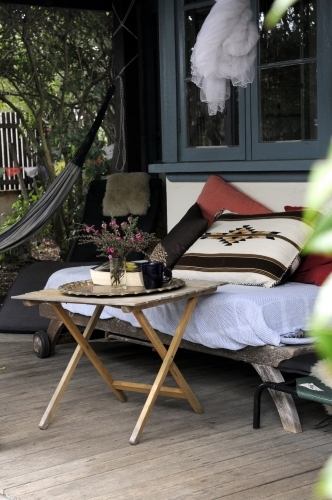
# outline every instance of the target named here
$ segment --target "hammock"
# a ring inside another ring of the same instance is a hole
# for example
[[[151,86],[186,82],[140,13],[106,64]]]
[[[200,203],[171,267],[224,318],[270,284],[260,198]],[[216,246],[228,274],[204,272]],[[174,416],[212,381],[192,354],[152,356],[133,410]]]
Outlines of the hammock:
[[[109,102],[115,91],[115,87],[113,84],[108,91],[104,101],[92,126],[81,145],[64,169],[55,180],[44,194],[31,208],[28,213],[12,226],[0,234],[0,252],[5,252],[14,248],[22,244],[30,239],[35,234],[51,219],[54,214],[63,203],[79,175],[92,144],[103,119]]]

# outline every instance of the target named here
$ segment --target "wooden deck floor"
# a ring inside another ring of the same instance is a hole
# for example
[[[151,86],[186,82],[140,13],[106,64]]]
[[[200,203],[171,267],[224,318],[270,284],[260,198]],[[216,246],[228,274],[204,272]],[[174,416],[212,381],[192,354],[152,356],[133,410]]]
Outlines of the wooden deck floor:
[[[6,498],[24,500],[82,500],[86,499],[105,500],[185,500],[242,499],[309,500],[320,469],[332,450],[332,426],[318,430],[314,426],[326,416],[320,404],[297,400],[304,433],[294,435],[284,431],[268,393],[263,398],[262,429],[252,430],[252,406],[253,392],[260,380],[252,367],[243,363],[186,351],[178,351],[177,363],[205,409],[205,414],[196,415],[185,400],[158,398],[138,446],[131,446],[128,441],[146,397],[142,394],[128,393],[128,403],[117,401],[87,359],[83,357],[48,429],[41,432],[38,424],[74,348],[73,344],[58,345],[55,357],[40,360],[33,354],[31,336],[0,335],[0,491]],[[159,366],[159,357],[148,347],[112,342],[94,341],[93,346],[113,375],[119,378],[151,383]]]

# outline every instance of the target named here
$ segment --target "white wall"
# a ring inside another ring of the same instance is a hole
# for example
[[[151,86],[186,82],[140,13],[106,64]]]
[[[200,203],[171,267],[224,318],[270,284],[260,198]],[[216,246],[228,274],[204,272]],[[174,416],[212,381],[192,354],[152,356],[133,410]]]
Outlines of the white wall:
[[[274,211],[283,211],[285,205],[303,206],[308,183],[301,183],[280,183],[276,182],[272,183],[256,182],[235,182],[231,184],[269,208]],[[204,182],[171,182],[167,179],[166,184],[167,210],[167,231],[169,231],[182,217],[190,207],[197,199],[203,187]]]

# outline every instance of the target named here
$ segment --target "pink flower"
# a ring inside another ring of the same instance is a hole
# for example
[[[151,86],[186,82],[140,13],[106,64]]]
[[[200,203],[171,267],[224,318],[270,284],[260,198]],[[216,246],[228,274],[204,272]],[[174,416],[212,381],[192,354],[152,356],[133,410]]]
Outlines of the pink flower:
[[[94,225],[84,225],[82,229],[83,229],[86,235],[82,237],[83,242],[90,242],[94,243],[100,253],[102,253],[110,259],[125,255],[134,250],[140,251],[140,250],[145,248],[152,239],[152,235],[139,230],[137,227],[137,218],[129,215],[126,222],[122,222],[118,226],[116,219],[113,218],[108,222],[103,221],[98,231]]]

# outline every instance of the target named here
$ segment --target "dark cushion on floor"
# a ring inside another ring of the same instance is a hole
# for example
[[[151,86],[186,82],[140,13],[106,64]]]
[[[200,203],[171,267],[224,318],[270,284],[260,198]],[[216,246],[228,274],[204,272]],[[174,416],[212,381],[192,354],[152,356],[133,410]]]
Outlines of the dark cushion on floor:
[[[14,300],[10,297],[29,292],[43,289],[49,277],[55,272],[63,268],[82,266],[82,263],[51,261],[42,261],[30,265],[21,272],[12,285],[0,310],[0,333],[34,333],[39,330],[47,330],[50,320],[39,316],[39,307],[35,306],[29,307],[25,306],[21,300]]]

